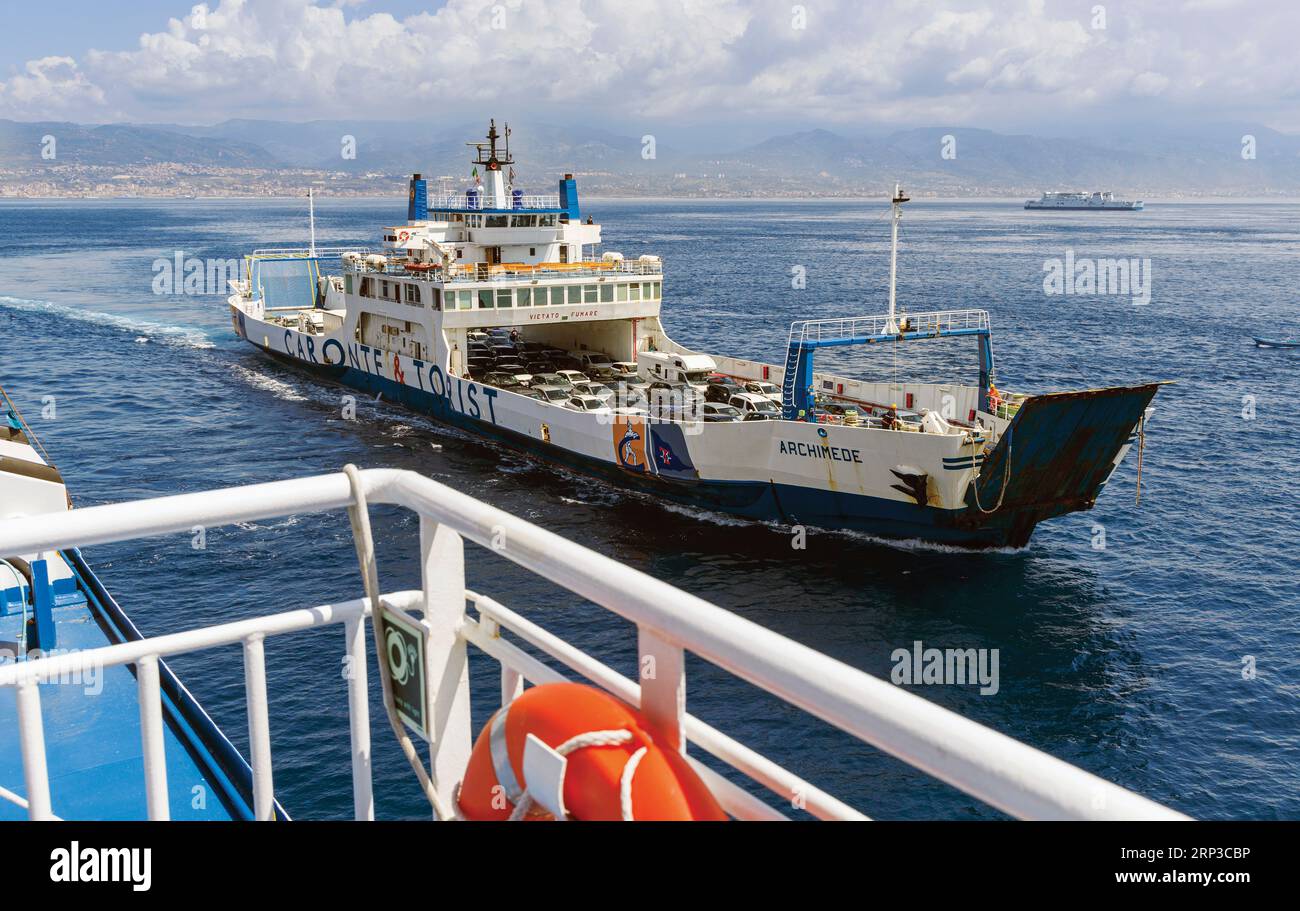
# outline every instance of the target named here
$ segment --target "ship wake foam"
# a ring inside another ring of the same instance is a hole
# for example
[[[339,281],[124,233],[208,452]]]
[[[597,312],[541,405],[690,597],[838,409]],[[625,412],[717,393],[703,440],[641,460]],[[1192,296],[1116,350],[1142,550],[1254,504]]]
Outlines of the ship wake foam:
[[[43,300],[29,299],[0,295],[0,308],[22,312],[47,314],[55,317],[108,328],[132,335],[135,341],[151,341],[183,347],[206,349],[216,347],[205,331],[196,328],[163,324],[134,317],[89,310]]]

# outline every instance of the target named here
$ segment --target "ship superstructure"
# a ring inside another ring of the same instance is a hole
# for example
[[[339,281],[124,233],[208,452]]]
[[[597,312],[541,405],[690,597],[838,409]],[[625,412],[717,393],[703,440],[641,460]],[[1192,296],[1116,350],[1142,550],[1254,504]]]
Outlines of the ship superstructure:
[[[508,138],[491,125],[486,143],[474,143],[475,184],[460,193],[430,192],[427,179],[411,178],[406,222],[383,229],[381,249],[258,250],[249,257],[248,279],[233,283],[229,304],[236,333],[281,360],[551,461],[678,502],[751,518],[980,547],[1025,544],[1038,521],[1090,506],[1135,439],[1158,384],[1029,396],[996,390],[989,315],[983,310],[895,312],[877,316],[800,321],[792,325],[783,364],[689,349],[670,338],[660,319],[666,284],[661,259],[601,250],[601,227],[581,209],[575,177],[565,173],[554,194],[527,194],[513,185]],[[819,347],[910,344],[953,336],[971,338],[978,351],[979,382],[922,384],[841,376],[814,368]],[[325,259],[341,261],[338,274],[319,274]],[[907,198],[895,191],[895,229]]]
[[[1117,199],[1112,191],[1076,192],[1048,191],[1043,193],[1040,199],[1026,201],[1024,209],[1120,211],[1138,211],[1144,208],[1143,200],[1134,201]]]

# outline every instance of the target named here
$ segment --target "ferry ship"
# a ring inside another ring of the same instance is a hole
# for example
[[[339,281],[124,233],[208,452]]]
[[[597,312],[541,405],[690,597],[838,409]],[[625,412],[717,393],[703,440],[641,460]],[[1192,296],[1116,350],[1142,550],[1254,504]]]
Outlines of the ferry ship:
[[[1090,194],[1085,192],[1044,192],[1040,199],[1026,201],[1024,209],[1123,211],[1137,211],[1145,209],[1143,200],[1132,201],[1116,199],[1112,191],[1098,191]]]
[[[905,195],[894,193],[889,309],[881,315],[796,321],[790,328],[783,364],[692,350],[672,339],[660,318],[666,277],[660,257],[601,250],[601,226],[582,209],[573,174],[561,177],[556,194],[530,195],[513,186],[509,142],[493,122],[473,161],[477,182],[465,191],[432,193],[420,174],[410,180],[407,221],[384,229],[380,250],[317,248],[314,229],[308,249],[264,249],[250,254],[245,278],[233,281],[228,301],[234,332],[272,357],[536,456],[667,500],[746,518],[976,548],[1025,546],[1039,521],[1090,507],[1141,433],[1157,383],[1035,395],[996,389],[989,314],[979,309],[899,313],[896,302],[897,236]],[[964,337],[977,349],[978,383],[919,384],[849,377],[815,369],[817,350],[848,345],[907,345]],[[320,273],[326,258],[342,262],[338,274]]]
[[[136,645],[144,638],[74,546],[0,547],[0,675],[12,674],[11,684],[0,687],[0,821],[29,817],[89,820],[178,819],[206,821],[252,819],[254,811],[250,766],[164,662],[156,657],[130,666],[83,659]],[[64,480],[6,393],[0,391],[0,532],[27,518],[42,525],[72,513]],[[170,787],[146,787],[151,774],[170,782]],[[276,818],[287,818],[277,803],[268,811]],[[64,662],[62,669],[45,670],[58,661]]]

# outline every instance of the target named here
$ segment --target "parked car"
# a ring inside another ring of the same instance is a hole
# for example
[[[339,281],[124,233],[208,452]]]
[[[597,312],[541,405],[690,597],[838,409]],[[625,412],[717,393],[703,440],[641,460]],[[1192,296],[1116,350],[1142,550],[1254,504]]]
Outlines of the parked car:
[[[579,369],[585,371],[593,369],[597,367],[608,366],[613,363],[613,358],[609,355],[603,352],[593,351],[579,351],[577,352],[569,352],[579,361]]]
[[[554,372],[543,372],[534,374],[535,382],[541,385],[560,387],[570,392],[574,383],[566,376],[562,374]]]
[[[731,384],[715,383],[711,382],[706,388],[704,393],[706,402],[724,404],[728,402],[731,396],[741,391],[737,385]]]
[[[636,364],[629,362],[613,362],[607,365],[598,365],[594,371],[597,379],[606,380],[628,380],[638,376]]]
[[[728,403],[742,412],[745,420],[778,419],[781,415],[781,409],[769,399],[764,396],[748,392],[744,392],[732,396]]]
[[[649,405],[649,401],[643,390],[620,384],[610,387],[613,402],[623,406],[647,409]]]
[[[614,391],[603,384],[590,380],[576,381],[572,385],[573,395],[592,396],[606,400],[614,397]]]
[[[591,396],[574,396],[564,403],[565,407],[578,411],[590,413],[599,413],[608,414],[612,413],[611,409],[601,399]]]
[[[486,374],[484,382],[490,385],[505,389],[511,389],[517,387],[528,387],[532,380],[532,376],[526,373],[511,373],[497,370]]]
[[[774,402],[779,406],[782,402],[782,393],[780,389],[770,382],[762,381],[748,381],[743,384],[743,391],[763,396]]]
[[[705,422],[738,422],[743,420],[743,413],[737,408],[731,405],[723,403],[707,402],[703,406],[702,416]]]
[[[560,369],[555,371],[555,373],[567,379],[571,385],[579,382],[586,382],[588,379],[585,374],[578,370],[574,369]]]
[[[531,387],[531,391],[538,393],[537,397],[543,401],[554,404],[562,405],[569,400],[571,396],[569,390],[563,387],[550,385],[536,385]]]
[[[652,402],[667,401],[682,403],[703,402],[705,398],[696,387],[686,384],[677,384],[664,381],[655,381],[650,383],[647,395]]]

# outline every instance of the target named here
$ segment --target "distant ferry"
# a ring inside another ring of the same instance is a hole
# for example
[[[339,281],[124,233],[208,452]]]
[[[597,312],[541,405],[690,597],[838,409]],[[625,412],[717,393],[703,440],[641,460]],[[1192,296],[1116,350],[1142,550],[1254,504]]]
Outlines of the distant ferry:
[[[1039,200],[1027,200],[1024,209],[1073,210],[1106,210],[1139,211],[1145,207],[1142,200],[1133,201],[1116,199],[1112,191],[1098,191],[1090,194],[1083,192],[1045,192]]]
[[[576,182],[565,174],[555,195],[526,195],[509,182],[510,155],[493,124],[474,164],[484,175],[465,192],[432,194],[419,174],[410,183],[407,221],[383,231],[384,250],[263,250],[252,253],[247,279],[235,282],[228,302],[236,334],[281,360],[539,457],[677,502],[750,518],[977,547],[1024,546],[1038,522],[1091,506],[1134,442],[1158,383],[1033,395],[997,390],[988,313],[983,310],[898,313],[892,253],[889,311],[882,315],[797,321],[790,327],[783,365],[690,350],[670,337],[660,317],[664,278],[661,259],[600,250],[601,226],[580,211]],[[913,343],[962,336],[978,347],[977,382],[908,383],[889,376],[860,379],[814,369],[819,348]],[[896,188],[893,200],[893,251],[905,196]],[[341,274],[323,274],[318,263],[329,254],[342,260]]]

